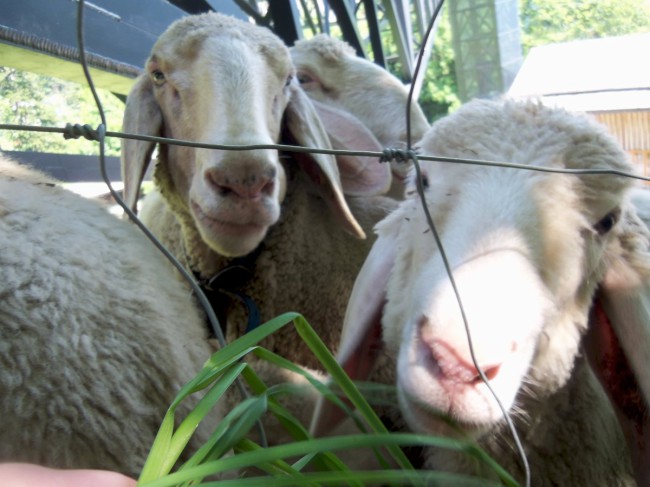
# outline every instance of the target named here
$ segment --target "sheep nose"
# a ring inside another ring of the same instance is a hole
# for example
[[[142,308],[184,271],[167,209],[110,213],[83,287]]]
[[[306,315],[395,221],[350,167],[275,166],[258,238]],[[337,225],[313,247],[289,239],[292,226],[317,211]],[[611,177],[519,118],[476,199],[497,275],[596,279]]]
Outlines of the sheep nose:
[[[434,369],[442,379],[456,383],[463,383],[469,385],[480,384],[483,380],[477,367],[472,363],[462,358],[454,348],[442,340],[435,340],[430,345],[430,350]],[[493,380],[498,375],[501,364],[478,364],[486,379]]]
[[[208,184],[219,194],[223,196],[225,195],[234,194],[242,198],[253,200],[272,193],[276,176],[276,172],[275,168],[270,168],[263,173],[255,172],[244,172],[238,173],[234,171],[216,167],[205,170],[205,178]]]

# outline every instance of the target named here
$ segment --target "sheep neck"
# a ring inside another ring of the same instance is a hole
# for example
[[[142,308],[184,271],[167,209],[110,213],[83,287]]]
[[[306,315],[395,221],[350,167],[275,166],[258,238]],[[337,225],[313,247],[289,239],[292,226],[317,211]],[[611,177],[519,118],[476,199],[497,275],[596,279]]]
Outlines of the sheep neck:
[[[202,279],[198,271],[193,272],[216,314],[223,333],[227,335],[227,323],[228,309],[233,301],[239,301],[245,306],[248,316],[247,326],[245,332],[248,333],[261,324],[260,311],[254,299],[242,290],[252,278],[254,273],[255,261],[261,250],[262,245],[246,256],[233,259],[231,263],[208,279]],[[216,331],[210,329],[211,333],[216,337]]]

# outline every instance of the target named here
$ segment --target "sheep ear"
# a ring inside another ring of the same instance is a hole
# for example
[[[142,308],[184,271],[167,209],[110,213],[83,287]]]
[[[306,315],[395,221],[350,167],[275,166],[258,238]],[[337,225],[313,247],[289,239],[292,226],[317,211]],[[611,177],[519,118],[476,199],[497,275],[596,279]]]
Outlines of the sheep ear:
[[[324,126],[333,148],[341,150],[379,152],[383,150],[381,144],[364,124],[352,114],[317,101],[311,100]],[[336,158],[345,194],[356,196],[363,196],[383,194],[387,192],[391,183],[391,171],[389,163],[380,163],[377,157],[371,157],[344,155],[338,155]]]
[[[632,231],[621,236],[624,257],[612,260],[600,285],[590,317],[589,331],[586,338],[586,350],[593,368],[614,407],[628,442],[639,485],[650,485],[650,426],[649,417],[650,395],[650,257],[648,250],[650,234],[635,214],[627,214],[626,218],[633,223],[630,227]]]
[[[294,153],[294,157],[314,182],[319,192],[328,204],[345,229],[358,238],[365,238],[365,233],[351,212],[344,197],[341,181],[335,160],[332,155],[314,153],[308,154]],[[291,84],[291,97],[284,114],[287,129],[298,145],[308,147],[326,149],[331,149],[330,142],[319,118],[313,106],[308,98],[298,86]]]
[[[396,237],[381,235],[374,243],[356,279],[347,307],[337,356],[337,360],[352,380],[366,380],[374,366],[383,346],[381,328],[381,322],[386,295],[386,288],[395,257]],[[344,412],[330,401],[321,397],[316,405],[310,428],[312,435],[321,436],[335,428],[344,418]]]
[[[123,131],[127,133],[146,135],[160,135],[162,131],[162,115],[153,94],[153,85],[148,76],[141,75],[136,81],[127,98],[123,123]],[[125,203],[135,212],[137,208],[140,187],[150,161],[152,153],[155,147],[155,143],[123,138],[121,150],[121,167],[124,186],[124,195]]]

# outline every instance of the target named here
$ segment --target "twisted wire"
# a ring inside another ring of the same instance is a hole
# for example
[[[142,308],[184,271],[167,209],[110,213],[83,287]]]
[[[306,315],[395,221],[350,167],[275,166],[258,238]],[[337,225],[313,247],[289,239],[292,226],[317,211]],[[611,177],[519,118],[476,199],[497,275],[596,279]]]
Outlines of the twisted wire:
[[[105,152],[106,120],[101,101],[96,91],[93,80],[88,68],[85,56],[83,26],[84,0],[78,0],[77,19],[77,37],[79,52],[79,60],[81,64],[88,84],[98,109],[102,124],[95,130],[88,125],[75,125],[67,124],[64,130],[64,138],[76,138],[81,136],[99,141],[99,155],[101,175],[113,198],[122,208],[129,217],[155,246],[179,272],[183,278],[189,285],[207,316],[210,325],[221,347],[225,347],[227,342],[218,318],[207,297],[196,280],[170,251],[161,243],[128,206],[112,185],[106,169]],[[256,423],[260,439],[260,445],[267,448],[268,444],[266,433],[260,419]],[[240,392],[245,399],[250,397],[249,393],[239,376],[235,382]]]
[[[381,162],[391,162],[406,163],[413,160],[408,156],[408,149],[398,148],[386,148],[381,151],[369,151],[329,149],[278,144],[259,144],[239,145],[199,143],[194,141],[106,130],[104,136],[123,139],[139,140],[157,143],[198,148],[237,151],[245,151],[265,149],[299,153],[314,153],[338,156],[360,156],[377,158]],[[579,175],[588,175],[618,176],[633,179],[650,182],[650,177],[634,173],[610,169],[574,169],[534,166],[518,163],[477,159],[444,157],[417,153],[418,160],[448,163],[487,166],[539,172]],[[31,131],[49,133],[61,133],[66,138],[77,138],[76,133],[81,132],[81,136],[98,141],[96,137],[97,130],[87,125],[73,124],[67,124],[65,128],[55,127],[9,124],[0,124],[0,130]]]
[[[429,228],[439,250],[442,261],[460,311],[467,338],[470,355],[474,366],[483,382],[495,400],[504,417],[514,442],[523,467],[526,487],[531,487],[531,473],[529,463],[518,433],[509,413],[492,387],[484,372],[478,363],[475,353],[466,312],[450,265],[436,227],[430,214],[425,198],[422,177],[417,154],[411,150],[412,145],[410,129],[410,120],[411,106],[415,84],[415,77],[419,74],[426,44],[445,0],[440,0],[437,4],[427,29],[423,37],[412,83],[408,96],[406,110],[407,134],[407,144],[408,152],[413,162],[416,174],[416,187]]]

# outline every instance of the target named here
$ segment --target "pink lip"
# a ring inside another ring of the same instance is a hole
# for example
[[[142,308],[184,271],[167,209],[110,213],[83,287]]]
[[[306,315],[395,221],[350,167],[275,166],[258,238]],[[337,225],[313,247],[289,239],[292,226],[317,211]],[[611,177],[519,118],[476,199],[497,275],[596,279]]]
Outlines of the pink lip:
[[[198,204],[192,201],[191,206],[196,219],[204,227],[216,234],[225,234],[237,236],[242,235],[246,235],[260,230],[260,225],[249,223],[238,223],[216,219],[207,215]]]

